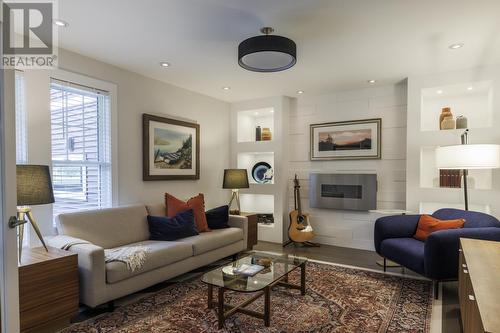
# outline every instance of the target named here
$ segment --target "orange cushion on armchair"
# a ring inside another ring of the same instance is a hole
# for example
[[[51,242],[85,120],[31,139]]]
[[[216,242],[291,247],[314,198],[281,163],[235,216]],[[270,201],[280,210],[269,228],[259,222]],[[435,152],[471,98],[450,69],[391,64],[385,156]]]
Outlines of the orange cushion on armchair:
[[[465,221],[464,219],[446,220],[440,220],[430,215],[425,215],[425,214],[420,217],[415,235],[413,237],[421,241],[425,241],[429,235],[433,232],[441,230],[454,229],[463,228]]]
[[[173,196],[168,193],[165,193],[165,197],[166,213],[167,217],[172,217],[185,210],[192,209],[194,216],[196,228],[198,232],[206,232],[211,231],[208,226],[206,218],[205,211],[204,195],[200,193],[196,196],[191,198],[186,202],[183,201]]]

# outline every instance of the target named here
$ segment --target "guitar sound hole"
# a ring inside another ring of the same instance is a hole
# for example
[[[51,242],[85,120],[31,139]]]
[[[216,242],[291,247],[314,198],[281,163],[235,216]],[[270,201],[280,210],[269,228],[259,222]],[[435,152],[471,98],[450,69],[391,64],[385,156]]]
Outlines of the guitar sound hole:
[[[299,223],[303,223],[305,220],[304,216],[300,215],[299,215],[297,219]]]

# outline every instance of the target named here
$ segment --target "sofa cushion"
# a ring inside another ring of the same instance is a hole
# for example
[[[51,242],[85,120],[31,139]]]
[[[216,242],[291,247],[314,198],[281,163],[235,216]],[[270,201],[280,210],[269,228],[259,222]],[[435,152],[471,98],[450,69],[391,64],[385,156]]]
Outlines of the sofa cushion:
[[[424,275],[425,272],[424,267],[424,249],[425,243],[413,238],[392,238],[383,240],[381,244],[381,255],[420,274]]]
[[[190,209],[183,212],[179,213],[173,217],[159,216],[153,216],[149,215],[147,216],[150,234],[150,240],[167,241],[171,241],[192,236],[198,235],[195,225],[193,211]]]
[[[106,279],[107,283],[114,283],[148,271],[168,265],[192,256],[193,252],[192,246],[188,243],[164,241],[144,241],[127,245],[128,246],[139,246],[141,245],[147,247],[149,250],[147,254],[146,259],[142,267],[134,272],[126,268],[126,264],[121,262],[111,262],[106,264]]]
[[[192,209],[194,214],[195,222],[198,233],[211,231],[209,230],[207,222],[205,212],[205,207],[204,196],[201,192],[196,196],[191,198],[186,201],[181,200],[168,193],[165,193],[166,214],[168,217],[172,217],[185,210]]]
[[[147,219],[147,212],[144,205],[133,205],[120,207],[60,214],[57,219],[57,226],[59,234],[65,235],[85,240],[106,249],[112,248],[149,239],[149,233]]]
[[[226,229],[212,230],[211,232],[201,233],[199,235],[181,239],[175,242],[180,242],[192,245],[194,256],[199,255],[222,247],[239,241],[244,239],[244,235],[242,229],[238,228],[224,228]]]
[[[437,231],[442,230],[454,229],[463,228],[465,221],[464,219],[446,220],[441,220],[434,217],[430,215],[423,214],[420,218],[417,227],[417,229],[414,235],[414,238],[421,241],[425,241],[430,234]]]
[[[206,215],[208,226],[211,230],[221,229],[230,227],[229,226],[228,224],[229,220],[229,209],[228,205],[225,205],[206,211]]]

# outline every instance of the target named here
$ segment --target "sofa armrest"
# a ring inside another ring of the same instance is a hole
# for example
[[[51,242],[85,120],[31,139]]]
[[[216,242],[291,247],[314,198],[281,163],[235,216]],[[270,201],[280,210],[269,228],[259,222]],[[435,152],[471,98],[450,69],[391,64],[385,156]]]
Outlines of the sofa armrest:
[[[245,244],[249,243],[248,242],[248,218],[244,216],[236,215],[229,215],[229,221],[228,223],[230,227],[232,227],[239,228],[243,230]]]
[[[106,275],[104,253],[104,249],[85,240],[63,235],[58,235],[53,237],[47,238],[48,245],[55,247],[60,248],[69,243],[74,244],[67,250],[78,254],[78,262],[80,293],[80,301],[85,304],[91,306],[96,306],[102,303],[100,299],[104,293],[106,282]]]
[[[416,230],[420,215],[395,215],[393,216],[388,216],[382,217],[376,220],[374,230],[374,243],[376,252],[380,254],[380,246],[383,240],[393,238],[399,238],[412,237]]]
[[[500,241],[500,228],[492,227],[484,228],[467,228],[443,230],[434,232],[426,239],[424,253],[425,257],[424,264],[427,277],[438,280],[449,279],[456,279],[458,276],[458,264],[459,258],[458,251],[460,238],[468,238],[485,240]]]

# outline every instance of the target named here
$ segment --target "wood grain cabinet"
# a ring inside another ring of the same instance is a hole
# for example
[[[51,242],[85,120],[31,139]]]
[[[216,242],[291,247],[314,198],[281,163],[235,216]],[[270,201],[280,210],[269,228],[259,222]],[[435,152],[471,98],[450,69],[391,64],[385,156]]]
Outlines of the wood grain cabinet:
[[[19,281],[20,315],[21,332],[44,332],[49,327],[63,323],[68,323],[73,316],[77,314],[79,305],[78,270],[77,254],[49,247],[49,253],[43,247],[39,248],[23,249],[22,258],[19,264]]]
[[[466,333],[500,332],[500,285],[500,242],[486,241],[462,238],[460,242],[458,282],[458,288],[460,304],[460,309],[463,331]]]
[[[248,221],[248,233],[247,246],[247,250],[252,250],[254,245],[256,245],[258,241],[258,230],[257,213],[256,213],[243,212],[239,215],[247,217]]]

